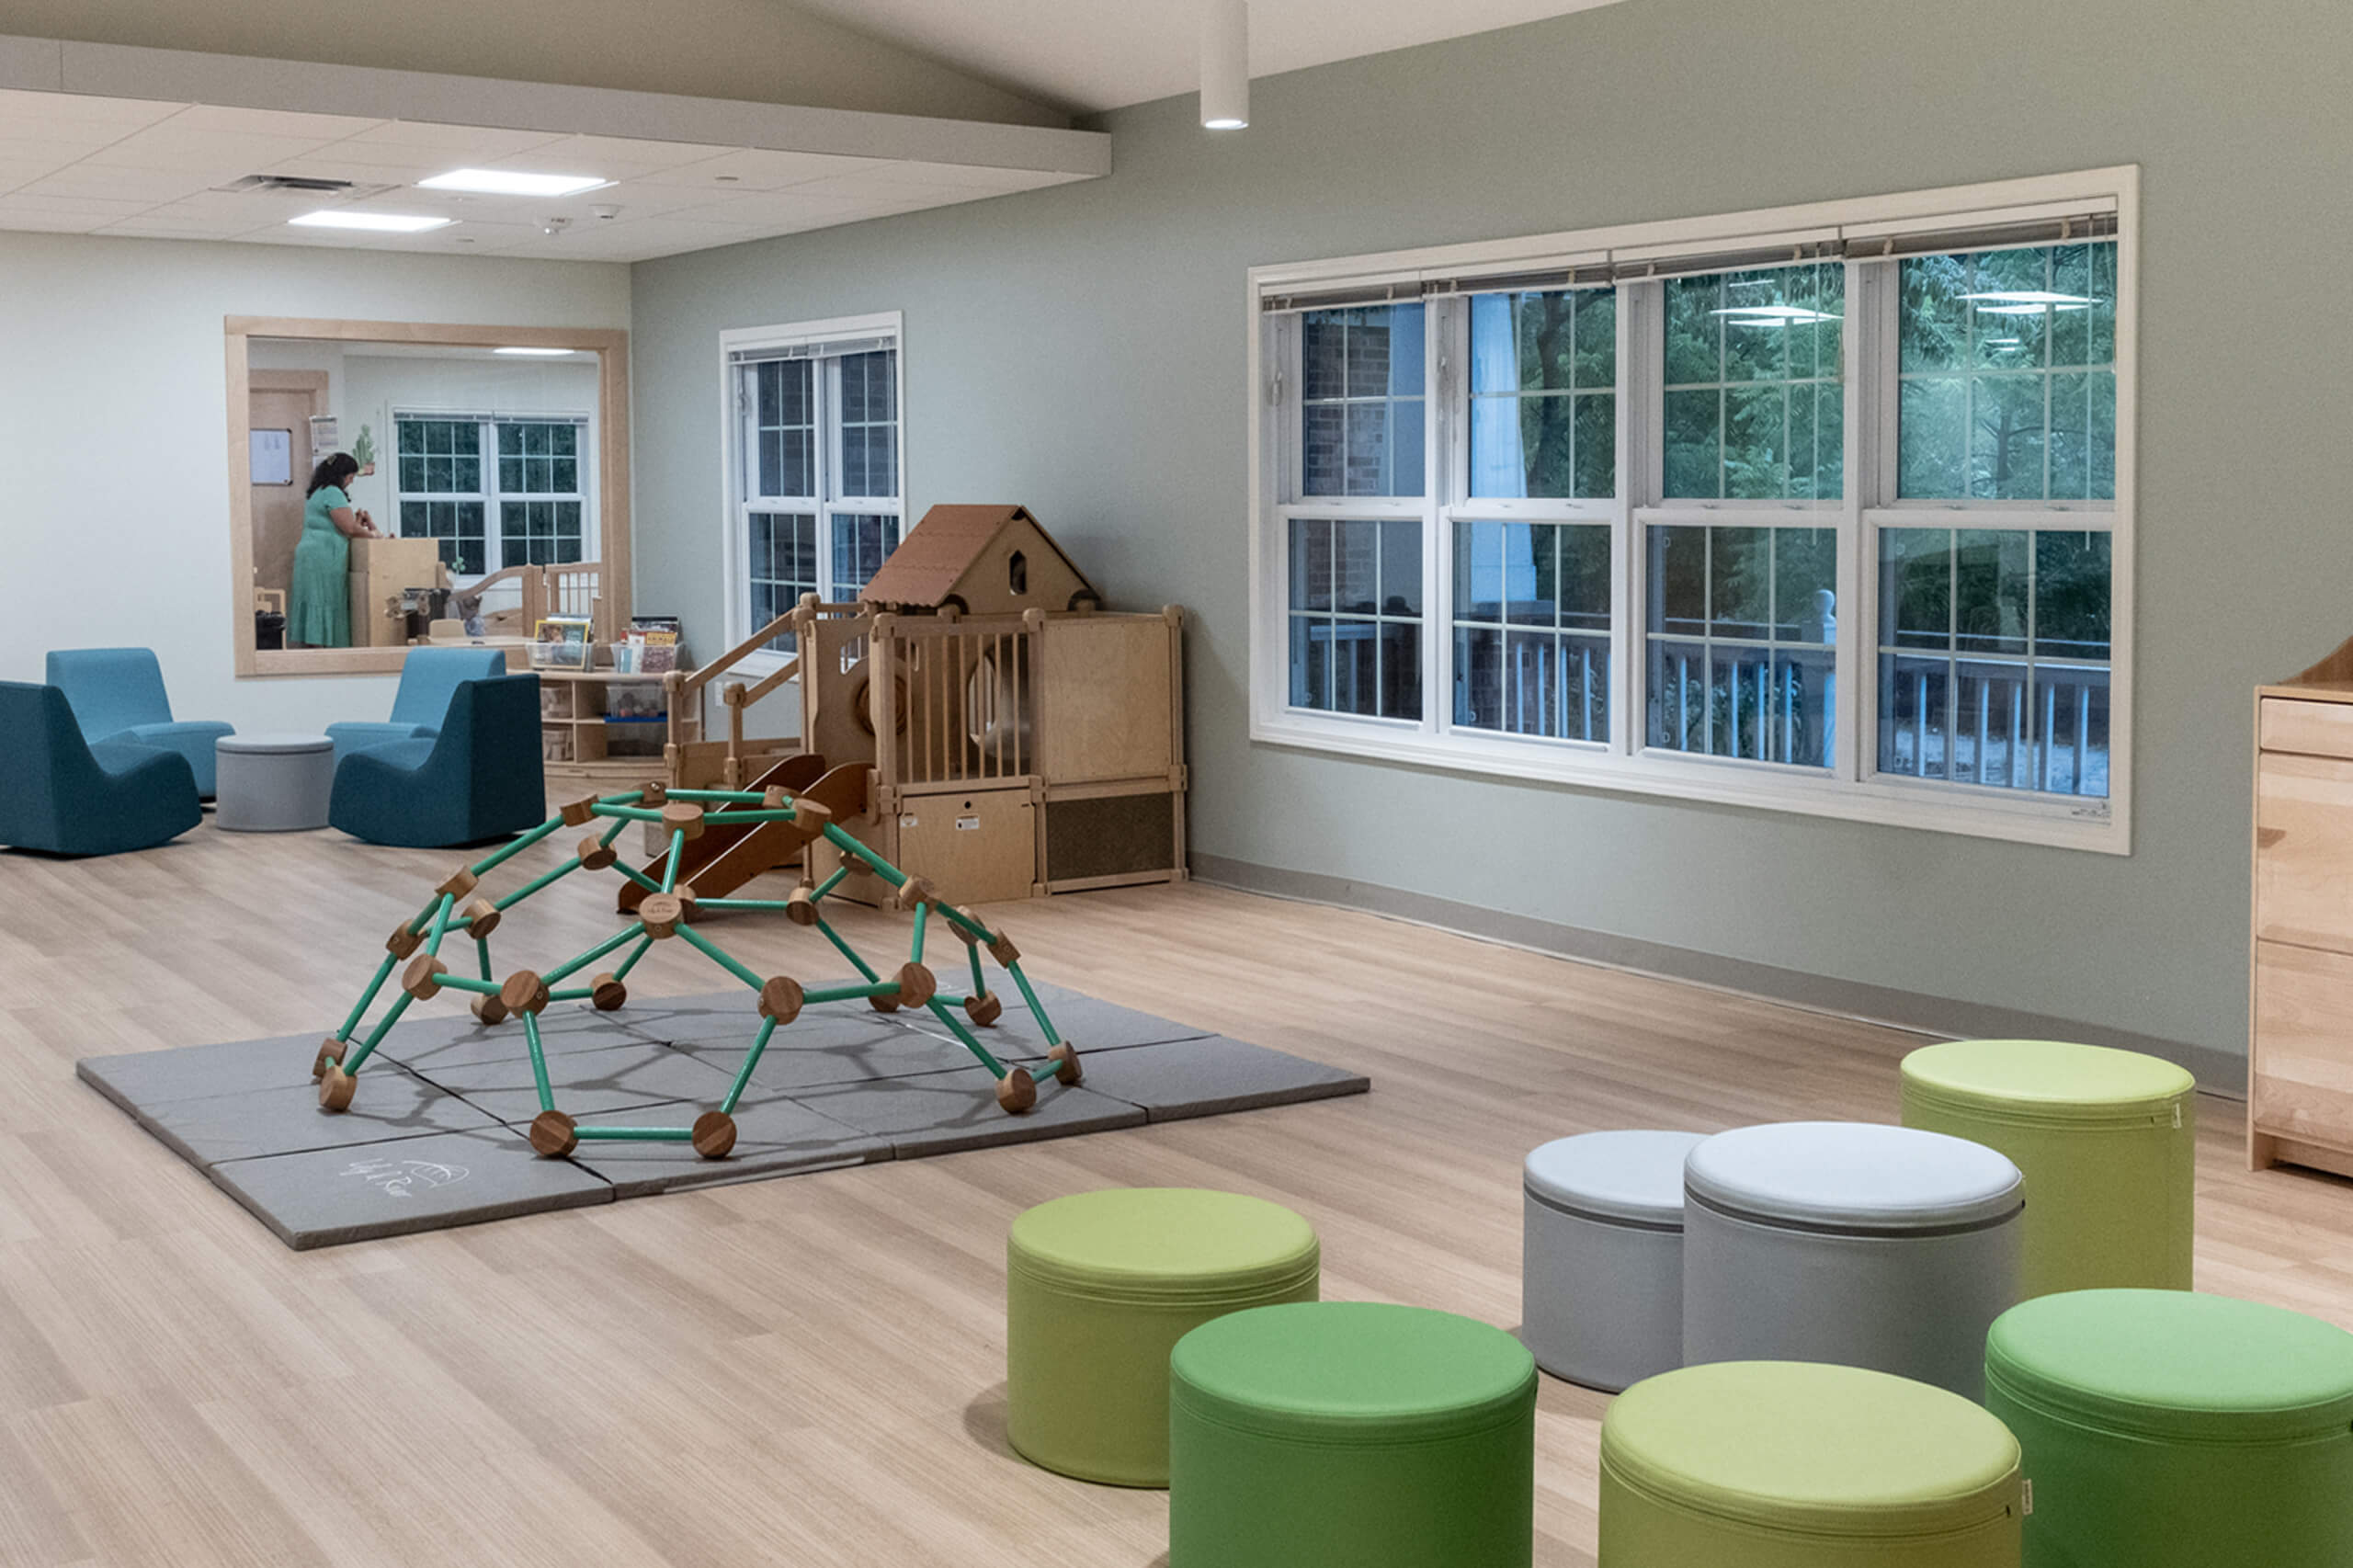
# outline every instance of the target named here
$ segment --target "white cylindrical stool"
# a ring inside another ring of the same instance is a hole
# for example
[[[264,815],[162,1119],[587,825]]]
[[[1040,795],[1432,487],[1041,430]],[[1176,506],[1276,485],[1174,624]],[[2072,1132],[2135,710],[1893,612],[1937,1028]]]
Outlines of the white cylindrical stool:
[[[1935,1132],[1874,1124],[1806,1122],[1756,1126],[1709,1138],[1692,1151],[1686,1164],[1684,1350],[1686,1361],[1790,1360],[1843,1364],[1889,1372],[1982,1399],[1986,1335],[1993,1320],[2018,1300],[2024,1185],[2018,1169],[2005,1156],[1976,1143]]]
[[[216,742],[217,773],[215,826],[226,831],[271,832],[313,829],[325,827],[335,767],[334,742],[324,734],[266,733],[223,736]]]
[[[1684,1160],[1703,1134],[1622,1130],[1553,1140],[1528,1154],[1524,1167],[1523,1340],[1543,1371],[1611,1393],[1682,1365]]]

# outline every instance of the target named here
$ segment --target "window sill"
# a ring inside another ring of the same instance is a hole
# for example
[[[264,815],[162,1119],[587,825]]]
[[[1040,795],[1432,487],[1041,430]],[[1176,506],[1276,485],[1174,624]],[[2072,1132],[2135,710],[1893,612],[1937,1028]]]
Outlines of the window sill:
[[[1460,734],[1439,736],[1392,722],[1332,720],[1286,710],[1274,718],[1254,717],[1251,738],[1256,743],[1453,772],[1731,805],[2121,856],[2131,854],[2129,814],[2119,802],[2042,796],[2010,796],[1995,790],[1881,778],[1847,780],[1823,774],[1800,778],[1774,765],[1652,753],[1627,756],[1586,743],[1496,739]]]

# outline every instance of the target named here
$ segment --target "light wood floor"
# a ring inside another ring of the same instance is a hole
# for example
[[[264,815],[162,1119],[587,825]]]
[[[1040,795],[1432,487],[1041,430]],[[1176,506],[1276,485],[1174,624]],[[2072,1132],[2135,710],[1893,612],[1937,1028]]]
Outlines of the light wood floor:
[[[1002,1242],[1011,1217],[1044,1198],[1106,1184],[1207,1184],[1262,1194],[1307,1214],[1324,1236],[1327,1296],[1423,1302],[1510,1326],[1518,1321],[1520,1155],[1546,1137],[1619,1125],[1716,1128],[1772,1118],[1893,1118],[1895,1060],[1915,1037],[1341,913],[1194,886],[1087,894],[998,910],[1039,977],[1370,1074],[1370,1096],[1005,1150],[777,1180],[298,1256],[72,1075],[77,1056],[323,1028],[340,1017],[392,926],[459,857],[366,848],[338,835],[224,836],[207,824],[171,848],[86,863],[0,855],[0,1564],[41,1565],[819,1564],[1144,1568],[1165,1553],[1165,1495],[1065,1482],[1013,1459],[1002,1440]],[[2353,1184],[2241,1168],[2236,1106],[2202,1104],[2200,1283],[2353,1324]],[[1600,1396],[1547,1381],[1539,1431],[1539,1562],[1591,1562]],[[564,885],[509,918],[502,957],[550,962],[613,929],[603,889]],[[728,936],[755,967],[829,974],[813,937],[778,924]],[[712,971],[676,943],[639,969],[641,994],[711,989]],[[883,948],[896,919],[859,914],[849,924]]]

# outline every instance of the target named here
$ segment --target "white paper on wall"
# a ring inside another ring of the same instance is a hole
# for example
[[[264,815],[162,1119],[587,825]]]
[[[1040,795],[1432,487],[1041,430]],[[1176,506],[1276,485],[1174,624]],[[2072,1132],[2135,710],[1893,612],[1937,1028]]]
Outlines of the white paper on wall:
[[[265,485],[287,485],[292,483],[291,462],[291,430],[256,428],[250,431],[249,476],[251,483]]]

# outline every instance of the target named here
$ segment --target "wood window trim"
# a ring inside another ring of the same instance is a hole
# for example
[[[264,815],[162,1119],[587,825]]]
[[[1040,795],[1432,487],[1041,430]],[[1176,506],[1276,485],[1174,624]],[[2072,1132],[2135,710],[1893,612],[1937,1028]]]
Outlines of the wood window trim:
[[[245,460],[250,440],[250,393],[286,373],[251,369],[251,338],[386,343],[458,347],[526,347],[571,348],[598,355],[599,589],[612,624],[624,624],[631,614],[629,335],[625,330],[606,328],[513,327],[334,319],[229,316],[224,319],[232,560],[232,641],[237,678],[398,674],[405,663],[406,648],[262,650],[256,647],[253,611],[254,537],[251,484]]]

